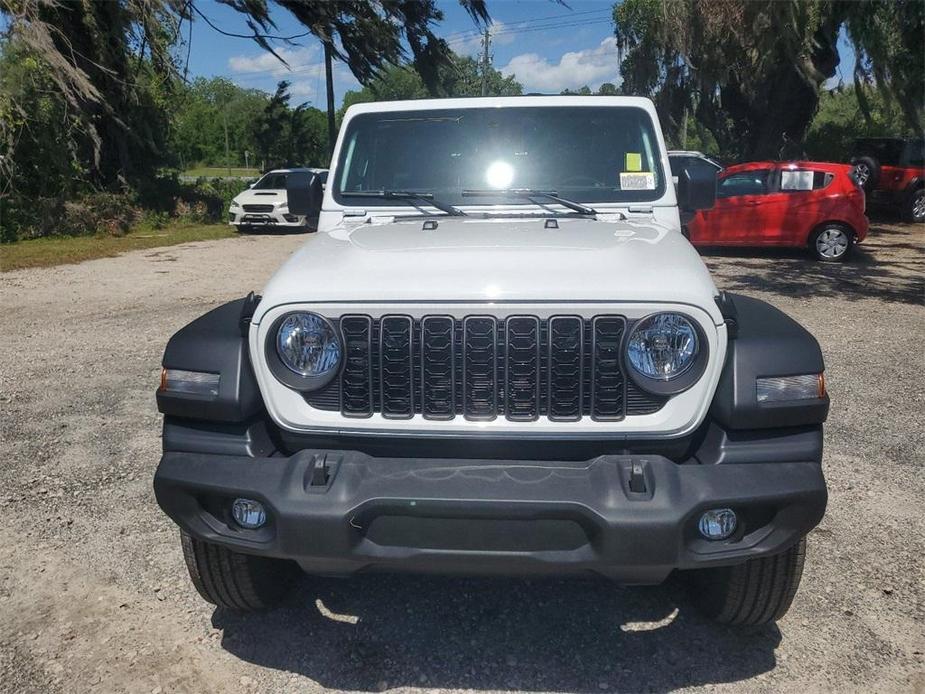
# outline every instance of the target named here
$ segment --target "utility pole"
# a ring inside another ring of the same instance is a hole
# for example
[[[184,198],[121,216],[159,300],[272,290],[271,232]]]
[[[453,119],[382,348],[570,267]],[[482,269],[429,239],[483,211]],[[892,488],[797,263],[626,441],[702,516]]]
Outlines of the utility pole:
[[[223,109],[224,140],[225,142],[225,155],[227,174],[229,177],[231,174],[230,166],[229,147],[228,129],[227,120],[227,105]]]
[[[333,155],[333,151],[335,140],[335,126],[334,95],[332,69],[332,47],[331,45],[332,37],[329,32],[325,41],[324,39],[324,54],[326,85],[327,99],[328,139],[328,145],[329,155]]]
[[[481,64],[482,72],[481,94],[483,97],[488,95],[488,72],[490,64],[490,57],[489,53],[490,45],[490,32],[487,26],[484,31],[483,40],[483,48]]]

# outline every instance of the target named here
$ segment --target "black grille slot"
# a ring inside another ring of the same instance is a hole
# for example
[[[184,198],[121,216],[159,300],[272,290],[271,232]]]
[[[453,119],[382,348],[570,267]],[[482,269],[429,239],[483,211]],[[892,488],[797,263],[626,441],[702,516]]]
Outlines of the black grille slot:
[[[654,395],[642,390],[631,381],[633,380],[627,380],[626,387],[626,415],[631,416],[652,414],[660,410],[668,400],[668,397]]]
[[[449,420],[461,415],[471,420],[490,420],[500,416],[512,421],[532,421],[544,416],[556,421],[577,421],[586,416],[601,421],[617,421],[629,416],[652,414],[662,408],[669,398],[651,395],[637,387],[623,372],[622,345],[628,324],[621,315],[602,315],[590,320],[576,316],[556,316],[549,319],[518,315],[499,320],[491,316],[471,316],[463,320],[438,314],[415,320],[408,316],[390,315],[377,319],[362,315],[345,315],[338,322],[344,338],[345,361],[341,377],[322,390],[304,394],[307,402],[318,409],[341,412],[346,417],[367,417],[377,412],[388,418],[408,418],[418,413],[428,419]]]
[[[593,319],[592,328],[592,346],[591,417],[596,420],[620,420],[624,414],[624,379],[620,363],[621,346],[625,323],[622,317],[598,316]]]
[[[372,319],[368,316],[343,316],[340,321],[340,327],[343,335],[345,348],[345,360],[341,378],[341,411],[345,416],[358,417],[370,416],[373,412],[372,366]]]
[[[409,316],[384,316],[380,323],[379,346],[379,374],[381,401],[381,411],[384,417],[399,418],[410,418],[414,413],[413,340],[414,322]]]
[[[580,419],[583,409],[583,361],[584,327],[582,319],[578,317],[560,316],[549,320],[548,414],[551,419],[565,421],[574,421]]]
[[[463,413],[466,418],[472,420],[489,420],[495,418],[498,412],[497,373],[497,328],[495,318],[488,316],[471,316],[463,320]]]
[[[422,346],[421,367],[421,409],[424,416],[430,419],[452,419],[456,414],[455,395],[455,320],[448,316],[430,316],[424,318],[421,323]]]
[[[532,316],[512,316],[505,321],[505,344],[506,348],[504,398],[506,418],[513,421],[532,421],[539,417],[540,387],[540,334],[539,319]]]
[[[262,213],[269,213],[273,211],[274,207],[272,204],[245,204],[241,206],[245,212]]]

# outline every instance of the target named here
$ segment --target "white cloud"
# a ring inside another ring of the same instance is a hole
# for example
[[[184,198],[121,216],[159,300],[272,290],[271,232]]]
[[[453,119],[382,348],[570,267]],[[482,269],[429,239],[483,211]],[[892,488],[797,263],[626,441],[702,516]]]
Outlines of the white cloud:
[[[305,101],[311,101],[316,107],[323,108],[326,103],[326,88],[323,61],[313,65],[302,68],[288,78],[291,82],[290,91],[293,103],[299,103]],[[336,93],[342,95],[345,91],[359,89],[360,85],[348,67],[343,62],[335,61],[333,65],[333,79]]]
[[[301,47],[297,48],[283,48],[277,51],[288,63],[288,67],[268,52],[251,55],[240,55],[229,58],[227,67],[236,74],[235,81],[247,87],[260,87],[271,93],[275,87],[276,81],[284,79],[290,82],[290,91],[293,105],[307,101],[322,109],[326,101],[323,57],[320,47]],[[360,85],[344,62],[334,60],[333,66],[333,76],[337,100],[342,99],[343,93],[348,90],[358,89]]]
[[[528,53],[515,56],[499,70],[506,76],[514,76],[524,87],[525,92],[559,92],[565,89],[576,89],[586,85],[596,90],[603,82],[620,83],[618,54],[615,37],[607,37],[596,47],[563,54],[557,63],[551,61],[535,53]]]
[[[310,47],[288,48],[284,47],[276,51],[289,65],[284,65],[277,57],[266,51],[253,55],[241,55],[233,56],[228,59],[228,67],[232,72],[241,74],[256,73],[268,74],[274,77],[283,77],[310,67],[315,63],[320,64],[321,52],[318,47]]]

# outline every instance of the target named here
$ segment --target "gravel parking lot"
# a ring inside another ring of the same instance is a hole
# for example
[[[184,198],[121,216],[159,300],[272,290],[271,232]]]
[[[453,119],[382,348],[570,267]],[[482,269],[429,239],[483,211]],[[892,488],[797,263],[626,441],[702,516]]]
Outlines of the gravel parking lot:
[[[679,585],[620,589],[598,580],[521,580],[364,576],[347,581],[307,579],[286,606],[266,615],[244,618],[213,609],[196,595],[185,575],[176,529],[155,505],[150,481],[159,456],[159,419],[154,400],[163,346],[176,329],[214,305],[258,288],[302,239],[290,236],[255,236],[145,251],[66,267],[1,274],[3,350],[0,354],[0,423],[3,455],[0,478],[0,692],[56,692],[288,691],[413,689],[482,690],[662,691],[671,689],[925,691],[925,294],[925,228],[875,223],[868,241],[850,264],[820,265],[798,253],[706,254],[719,287],[767,299],[805,324],[824,346],[833,405],[826,433],[825,467],[831,493],[827,517],[811,536],[804,582],[790,613],[778,626],[746,631],[712,626],[690,609]]]

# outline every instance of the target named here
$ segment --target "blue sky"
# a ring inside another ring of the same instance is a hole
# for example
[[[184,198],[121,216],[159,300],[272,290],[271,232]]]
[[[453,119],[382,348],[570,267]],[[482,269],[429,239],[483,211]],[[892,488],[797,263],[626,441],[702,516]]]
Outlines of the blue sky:
[[[488,0],[488,7],[494,21],[491,53],[494,67],[507,74],[515,74],[527,91],[556,93],[567,87],[577,88],[585,84],[596,87],[603,82],[618,82],[619,67],[611,20],[612,0],[571,1],[567,7],[548,0]],[[296,46],[279,45],[279,50],[292,68],[292,72],[250,40],[225,37],[213,30],[200,18],[195,22],[189,70],[192,76],[224,76],[243,86],[272,91],[280,78],[292,81],[293,102],[308,101],[323,108],[325,98],[321,47],[313,37],[298,40]],[[456,52],[475,55],[481,49],[480,36],[471,19],[455,0],[438,2],[446,18],[436,27],[436,33],[445,38]],[[224,30],[237,33],[248,33],[241,15],[220,4],[196,3],[213,23]],[[345,91],[360,87],[345,66],[335,63],[335,98],[339,104]],[[278,6],[273,15],[280,35],[291,35],[305,30]]]
[[[492,46],[493,66],[508,75],[515,75],[527,92],[557,93],[566,88],[577,88],[586,84],[596,89],[603,82],[619,83],[619,66],[611,19],[613,0],[569,0],[567,7],[549,0],[488,0],[488,8],[494,21]],[[322,54],[319,42],[312,37],[298,40],[294,46],[277,42],[279,52],[289,63],[290,69],[250,40],[224,37],[198,18],[194,24],[189,69],[192,76],[224,76],[243,86],[272,92],[279,79],[289,79],[294,103],[308,102],[322,109],[325,103]],[[455,0],[438,1],[446,19],[436,27],[436,33],[445,38],[456,52],[475,55],[481,50],[480,36],[471,19]],[[241,15],[226,6],[216,3],[196,3],[215,25],[226,31],[244,34],[249,33]],[[335,98],[339,105],[345,91],[360,88],[355,78],[342,64],[335,63]],[[284,10],[276,6],[272,16],[278,27],[278,35],[292,35],[306,30]],[[840,45],[842,57],[839,74],[846,82],[850,81],[853,56],[843,35]],[[828,86],[837,84],[838,74]]]

